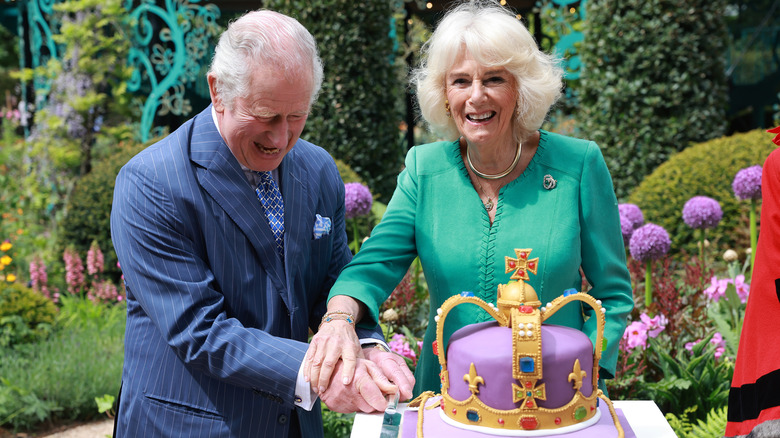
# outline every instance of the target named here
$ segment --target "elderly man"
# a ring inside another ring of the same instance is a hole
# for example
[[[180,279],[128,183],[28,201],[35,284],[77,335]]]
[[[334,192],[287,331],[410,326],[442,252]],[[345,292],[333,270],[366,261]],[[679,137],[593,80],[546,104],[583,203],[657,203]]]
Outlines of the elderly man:
[[[310,328],[316,332],[320,324],[351,323],[350,315],[324,313],[328,290],[350,257],[344,223],[344,187],[332,158],[322,149],[299,138],[322,81],[322,67],[312,35],[294,19],[271,11],[254,11],[233,22],[219,40],[208,78],[212,104],[169,136],[135,156],[118,174],[111,219],[112,237],[125,276],[128,310],[123,381],[115,433],[119,437],[317,437],[323,434],[316,390],[312,391],[301,368]],[[333,409],[341,412],[382,410],[385,405],[384,394],[400,391],[402,397],[410,397],[413,379],[401,357],[375,348],[365,348],[354,369],[354,379],[342,378],[353,373],[339,362],[332,386],[320,396]],[[361,343],[374,344],[383,337],[376,330],[362,333]]]

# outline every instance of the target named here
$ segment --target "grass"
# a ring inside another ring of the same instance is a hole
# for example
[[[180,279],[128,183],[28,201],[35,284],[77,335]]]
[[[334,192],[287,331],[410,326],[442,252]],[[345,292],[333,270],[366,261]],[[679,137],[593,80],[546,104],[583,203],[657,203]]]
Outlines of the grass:
[[[119,305],[95,304],[85,299],[65,297],[54,332],[48,339],[37,343],[19,345],[0,351],[0,427],[15,430],[33,431],[72,422],[93,420],[99,417],[95,397],[117,393],[121,377],[125,323],[125,306]]]

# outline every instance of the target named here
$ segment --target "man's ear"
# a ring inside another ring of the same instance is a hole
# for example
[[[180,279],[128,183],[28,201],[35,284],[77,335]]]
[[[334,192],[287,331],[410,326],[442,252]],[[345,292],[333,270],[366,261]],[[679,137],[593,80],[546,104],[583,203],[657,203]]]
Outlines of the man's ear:
[[[216,87],[217,77],[212,73],[208,73],[207,78],[208,84],[211,101],[214,108],[217,113],[222,113],[224,110],[224,105],[220,96],[218,95]]]

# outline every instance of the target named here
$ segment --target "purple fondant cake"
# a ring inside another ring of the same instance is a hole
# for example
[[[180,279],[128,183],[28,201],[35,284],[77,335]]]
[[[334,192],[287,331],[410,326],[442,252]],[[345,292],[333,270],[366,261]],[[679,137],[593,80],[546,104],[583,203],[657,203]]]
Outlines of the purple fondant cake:
[[[433,347],[441,366],[441,395],[427,391],[411,402],[402,422],[403,438],[432,436],[449,438],[493,436],[570,436],[600,438],[634,436],[627,424],[621,421],[610,400],[597,388],[600,352],[583,332],[572,328],[543,323],[564,306],[573,302],[591,307],[597,328],[595,344],[601,346],[605,321],[602,303],[587,294],[570,289],[543,307],[534,289],[524,281],[529,279],[528,273],[536,273],[539,258],[529,259],[532,249],[515,249],[516,258],[506,257],[506,273],[513,272],[509,283],[498,286],[495,304],[476,297],[470,291],[451,297],[437,310],[436,340]],[[464,326],[451,336],[444,352],[444,326],[446,317],[454,307],[467,303],[482,307],[495,321]]]
[[[484,381],[477,395],[487,406],[503,410],[509,410],[521,407],[521,402],[513,402],[512,386],[505,383],[513,380],[512,350],[506,347],[511,345],[512,330],[507,327],[500,327],[497,322],[486,322],[468,326],[459,330],[451,337],[447,352],[447,363],[451,376],[463,376],[469,374],[471,363],[476,363],[478,370]],[[559,408],[571,401],[575,394],[572,384],[567,379],[572,370],[572,366],[578,358],[583,370],[593,370],[593,348],[590,340],[582,331],[562,326],[542,325],[543,378],[538,382],[546,387],[546,400],[537,400],[538,406],[546,408]],[[451,378],[449,395],[456,400],[467,400],[471,395],[468,382],[462,379]],[[591,379],[583,379],[581,391],[586,397],[591,396],[593,389]]]

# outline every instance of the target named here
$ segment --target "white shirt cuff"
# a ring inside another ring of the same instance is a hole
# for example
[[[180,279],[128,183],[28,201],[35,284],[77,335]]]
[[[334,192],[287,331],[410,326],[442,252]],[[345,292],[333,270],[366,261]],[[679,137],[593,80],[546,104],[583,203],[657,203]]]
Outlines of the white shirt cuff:
[[[303,363],[302,361],[297,377],[295,391],[295,405],[304,409],[307,411],[311,411],[314,405],[317,400],[318,396],[311,388],[310,382],[305,381],[303,370]]]

